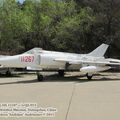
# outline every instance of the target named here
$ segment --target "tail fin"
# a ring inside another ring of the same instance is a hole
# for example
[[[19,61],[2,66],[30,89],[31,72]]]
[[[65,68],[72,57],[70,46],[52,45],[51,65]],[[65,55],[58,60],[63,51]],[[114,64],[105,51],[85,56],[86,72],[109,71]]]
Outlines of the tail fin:
[[[89,56],[100,57],[104,56],[104,55],[107,50],[109,46],[110,45],[104,44],[101,45],[94,50],[90,53],[88,54]]]

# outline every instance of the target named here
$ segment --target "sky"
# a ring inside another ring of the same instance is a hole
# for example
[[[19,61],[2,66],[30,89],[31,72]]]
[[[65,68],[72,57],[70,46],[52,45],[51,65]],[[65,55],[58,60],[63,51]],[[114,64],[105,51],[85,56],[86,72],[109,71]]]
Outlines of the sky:
[[[26,0],[19,0],[20,3],[22,3]]]
[[[26,0],[16,0],[19,1],[21,3],[22,3]],[[35,1],[39,1],[41,0],[37,0]]]

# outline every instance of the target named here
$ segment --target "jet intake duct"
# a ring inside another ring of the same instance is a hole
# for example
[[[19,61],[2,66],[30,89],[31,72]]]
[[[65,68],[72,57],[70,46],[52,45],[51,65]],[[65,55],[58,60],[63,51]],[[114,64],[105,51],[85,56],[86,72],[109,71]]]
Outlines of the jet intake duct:
[[[86,73],[93,73],[103,71],[108,70],[112,67],[106,66],[85,66],[87,67],[82,67],[80,70],[81,72]]]

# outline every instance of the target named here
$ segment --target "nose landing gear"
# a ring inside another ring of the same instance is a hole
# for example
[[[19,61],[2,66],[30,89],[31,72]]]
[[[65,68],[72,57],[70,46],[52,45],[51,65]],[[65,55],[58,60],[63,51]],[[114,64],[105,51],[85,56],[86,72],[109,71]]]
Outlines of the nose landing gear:
[[[37,73],[37,80],[41,82],[41,80],[42,82],[44,78],[43,75],[38,72]]]
[[[64,70],[58,70],[58,73],[60,77],[64,77],[64,73],[65,75]]]
[[[11,77],[11,75],[12,75],[10,70],[8,69],[6,72],[6,77]]]

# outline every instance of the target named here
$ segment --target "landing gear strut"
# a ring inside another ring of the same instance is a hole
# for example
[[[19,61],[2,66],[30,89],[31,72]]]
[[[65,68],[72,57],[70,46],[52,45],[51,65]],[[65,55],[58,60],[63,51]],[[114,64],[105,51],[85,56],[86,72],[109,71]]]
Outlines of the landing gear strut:
[[[90,80],[91,80],[93,76],[94,75],[91,75],[87,73],[86,75],[89,81]]]
[[[6,77],[10,77],[11,75],[11,73],[8,69],[6,72]]]
[[[58,70],[58,73],[60,77],[64,77],[64,70]]]
[[[37,73],[37,80],[39,81],[43,81],[44,78],[43,75],[38,72]]]

